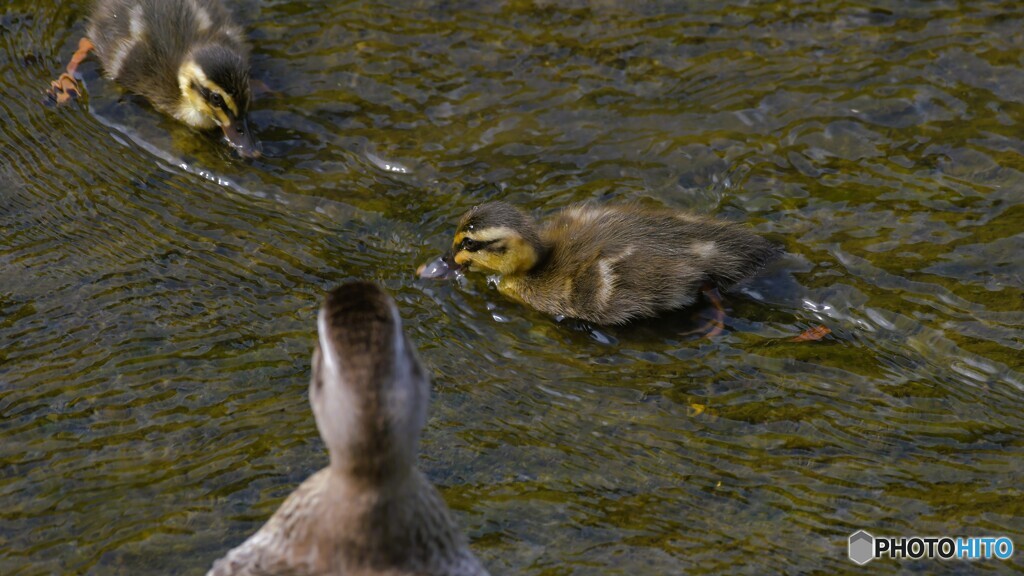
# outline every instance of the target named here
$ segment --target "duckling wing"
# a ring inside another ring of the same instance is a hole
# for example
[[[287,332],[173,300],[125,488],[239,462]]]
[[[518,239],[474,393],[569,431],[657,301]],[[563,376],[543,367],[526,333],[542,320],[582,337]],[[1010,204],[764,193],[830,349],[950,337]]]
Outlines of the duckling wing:
[[[618,222],[619,239],[605,250],[611,255],[596,262],[598,275],[603,278],[604,301],[610,318],[647,316],[693,304],[699,291],[707,284],[725,290],[755,273],[777,254],[777,248],[768,241],[737,224],[692,215],[652,213],[639,215],[627,226],[625,222]]]
[[[600,325],[621,324],[637,317],[650,316],[663,309],[684,306],[693,301],[695,289],[702,277],[700,271],[678,257],[677,250],[678,239],[670,231],[677,224],[669,212],[663,215],[639,209],[582,205],[567,209],[557,216],[543,232],[553,247],[544,279],[543,293],[549,297],[545,311],[577,318]]]
[[[703,277],[719,288],[725,290],[756,273],[766,264],[780,254],[779,248],[764,238],[752,232],[742,225],[703,217],[679,215],[680,224],[671,232],[675,239],[677,258],[700,272]]]

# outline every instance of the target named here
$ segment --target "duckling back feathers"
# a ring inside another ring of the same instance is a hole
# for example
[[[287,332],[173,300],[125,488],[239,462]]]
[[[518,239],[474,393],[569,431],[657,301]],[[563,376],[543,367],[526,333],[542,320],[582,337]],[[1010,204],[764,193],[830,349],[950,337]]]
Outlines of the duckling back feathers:
[[[90,17],[87,34],[95,46],[106,76],[133,92],[144,96],[162,111],[173,114],[181,95],[178,77],[179,68],[186,58],[205,46],[216,46],[229,53],[239,63],[231,71],[245,71],[244,82],[231,78],[210,78],[230,92],[238,94],[239,107],[248,107],[248,50],[242,30],[234,24],[228,11],[220,0],[97,0]]]
[[[541,248],[537,262],[526,274],[504,274],[498,284],[500,291],[549,314],[570,316],[597,324],[620,324],[639,317],[646,317],[692,304],[705,282],[725,290],[753,274],[779,252],[770,242],[738,225],[682,212],[650,210],[636,207],[579,205],[562,211],[536,231]],[[477,210],[478,214],[492,211],[489,203]],[[504,213],[510,206],[506,205],[495,213]]]
[[[260,530],[214,565],[207,576],[289,575],[304,576],[487,576],[486,571],[472,553],[440,495],[415,466],[415,453],[430,387],[409,340],[405,339],[395,305],[383,291],[369,283],[352,283],[330,293],[318,318],[319,345],[314,354],[310,396],[318,428],[330,452],[330,465],[309,478],[293,492]]]

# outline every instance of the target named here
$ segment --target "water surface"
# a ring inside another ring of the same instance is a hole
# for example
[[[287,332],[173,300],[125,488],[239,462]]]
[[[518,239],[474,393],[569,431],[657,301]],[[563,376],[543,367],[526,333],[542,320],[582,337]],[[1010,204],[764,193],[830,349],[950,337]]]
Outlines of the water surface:
[[[846,558],[846,537],[862,527],[878,535],[1008,535],[1024,548],[1024,171],[1024,14],[1014,2],[474,2],[239,2],[235,6],[254,43],[253,75],[264,83],[252,118],[267,156],[251,163],[237,159],[218,141],[171,122],[101,78],[94,60],[83,65],[86,99],[63,110],[41,105],[41,91],[61,70],[83,31],[87,2],[12,1],[0,15],[0,574],[196,574],[262,524],[292,489],[327,461],[305,398],[316,308],[323,291],[347,279],[372,279],[391,290],[434,381],[420,464],[451,504],[481,558],[495,574],[860,573]],[[478,277],[459,284],[416,281],[414,267],[443,250],[462,211],[489,199],[506,199],[542,215],[581,200],[679,207],[743,222],[785,247],[784,259],[727,301],[727,332],[711,340],[684,334],[702,322],[700,309],[591,336],[503,299]],[[873,570],[936,573],[1021,570],[1014,562],[875,562]],[[833,331],[821,342],[793,343],[787,339],[821,323]]]

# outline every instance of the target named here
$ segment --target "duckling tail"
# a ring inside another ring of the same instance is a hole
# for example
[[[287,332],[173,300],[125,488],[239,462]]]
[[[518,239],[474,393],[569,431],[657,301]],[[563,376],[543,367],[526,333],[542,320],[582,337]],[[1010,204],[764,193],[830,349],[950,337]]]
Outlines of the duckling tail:
[[[736,284],[760,271],[763,267],[782,254],[782,249],[763,237],[745,231],[730,238],[723,238],[721,255],[712,262],[707,274],[714,286],[722,290],[727,290]]]

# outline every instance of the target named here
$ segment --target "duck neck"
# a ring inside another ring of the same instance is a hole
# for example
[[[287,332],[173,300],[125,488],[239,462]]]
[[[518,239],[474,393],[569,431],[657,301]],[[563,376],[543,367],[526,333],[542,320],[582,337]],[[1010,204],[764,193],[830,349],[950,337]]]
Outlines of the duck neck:
[[[533,263],[521,272],[524,275],[541,273],[548,265],[552,251],[552,246],[548,243],[539,238],[535,238],[530,243],[535,256]]]
[[[355,487],[359,486],[386,491],[390,491],[406,483],[413,473],[413,464],[410,459],[394,450],[382,449],[378,446],[362,446],[349,450],[344,454],[338,454],[335,450],[330,450],[330,467],[333,474]]]

